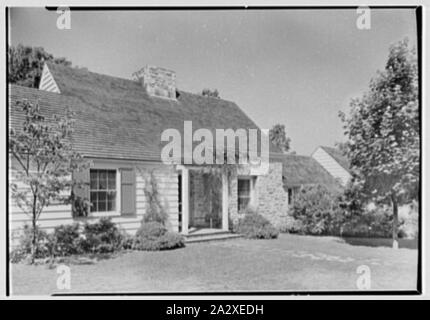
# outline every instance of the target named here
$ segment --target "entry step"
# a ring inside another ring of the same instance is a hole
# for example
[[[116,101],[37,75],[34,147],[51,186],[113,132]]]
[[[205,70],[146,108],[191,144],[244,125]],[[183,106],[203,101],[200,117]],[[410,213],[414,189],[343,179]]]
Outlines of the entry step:
[[[199,232],[191,233],[185,236],[185,239],[186,243],[206,242],[209,241],[218,241],[225,240],[234,239],[242,237],[241,235],[232,233],[228,231],[218,231],[214,232],[208,233]]]

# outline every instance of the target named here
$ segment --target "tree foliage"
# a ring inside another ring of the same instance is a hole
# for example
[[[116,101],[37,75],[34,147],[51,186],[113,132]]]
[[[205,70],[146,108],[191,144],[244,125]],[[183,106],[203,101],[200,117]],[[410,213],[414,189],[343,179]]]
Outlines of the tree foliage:
[[[270,129],[269,134],[269,138],[271,143],[277,147],[283,152],[288,152],[290,149],[290,145],[291,139],[286,136],[286,134],[285,125],[277,124]]]
[[[72,63],[64,58],[57,58],[47,52],[41,47],[31,47],[20,44],[16,46],[10,46],[8,52],[8,83],[11,83],[27,87],[38,88],[44,63],[49,62],[66,66],[71,66]]]
[[[415,49],[409,47],[408,39],[404,39],[390,47],[388,59],[384,70],[378,74],[370,83],[369,90],[360,98],[351,100],[349,116],[340,113],[348,140],[345,146],[346,153],[351,162],[351,168],[353,172],[353,183],[359,187],[364,198],[380,202],[392,201],[394,220],[393,237],[397,237],[397,209],[398,205],[418,197],[420,161],[420,128],[418,94],[418,70]]]
[[[56,116],[50,121],[41,114],[38,103],[31,103],[25,100],[17,102],[16,108],[21,106],[25,114],[25,118],[20,129],[12,128],[9,133],[9,151],[16,166],[14,173],[16,179],[21,185],[14,183],[10,184],[12,198],[20,209],[31,217],[34,236],[32,241],[36,242],[37,222],[43,210],[53,203],[65,203],[71,200],[71,190],[75,184],[81,183],[72,181],[71,175],[74,170],[81,170],[87,165],[81,156],[72,149],[71,136],[73,129],[73,122],[69,114],[61,118]],[[33,243],[34,249],[37,243]]]
[[[292,217],[297,221],[299,221],[301,227],[299,231],[306,234],[318,235],[321,234],[337,234],[340,227],[343,222],[344,212],[343,208],[346,204],[341,205],[339,195],[331,193],[325,186],[316,184],[318,185],[306,185],[300,188],[299,192],[295,194],[292,206],[290,208]]]

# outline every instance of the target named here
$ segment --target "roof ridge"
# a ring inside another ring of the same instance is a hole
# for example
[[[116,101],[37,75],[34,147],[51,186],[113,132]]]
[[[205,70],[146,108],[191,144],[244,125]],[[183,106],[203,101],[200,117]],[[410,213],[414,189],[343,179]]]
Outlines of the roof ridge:
[[[74,70],[82,72],[87,72],[94,75],[99,76],[106,77],[123,81],[127,81],[132,83],[136,83],[136,80],[121,77],[102,73],[92,71],[85,67],[71,66],[66,66],[53,63],[49,61],[45,62],[52,71],[51,66],[54,66],[54,68],[58,68],[56,67],[67,69]],[[179,93],[183,93],[188,94],[204,99],[212,99],[224,101],[230,103],[237,105],[234,101],[218,97],[214,97],[204,96],[200,94],[182,90],[181,90],[177,88],[176,89]],[[164,69],[166,70],[173,71],[169,69],[168,69]],[[53,74],[54,80],[55,78]],[[159,67],[162,68],[164,67]]]

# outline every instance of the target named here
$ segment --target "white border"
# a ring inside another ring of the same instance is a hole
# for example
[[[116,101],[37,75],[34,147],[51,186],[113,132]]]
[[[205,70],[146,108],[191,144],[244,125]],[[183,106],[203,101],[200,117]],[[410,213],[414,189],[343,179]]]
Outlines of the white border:
[[[429,13],[430,0],[422,0],[412,3],[404,0],[378,1],[346,1],[336,0],[329,3],[323,3],[316,1],[279,1],[273,0],[268,3],[253,0],[243,1],[232,0],[228,1],[195,1],[189,0],[181,2],[180,6],[273,6],[331,6],[336,5],[340,6],[379,5],[423,5],[422,35],[422,69],[421,73],[422,79],[422,124],[423,128],[422,157],[423,183],[421,211],[422,215],[422,273],[423,296],[406,296],[398,295],[394,296],[372,295],[345,296],[337,295],[330,296],[331,299],[390,299],[394,300],[403,299],[430,299],[429,289],[430,285],[430,269],[428,265],[429,247],[424,247],[429,240],[426,230],[430,230],[430,219],[426,219],[425,215],[428,205],[428,201],[425,196],[428,192],[429,171],[424,167],[430,157],[429,149],[426,145],[429,138],[429,130],[426,124],[429,120],[429,114],[426,109],[426,92],[430,91],[426,80],[427,62],[430,43],[426,41],[427,29],[426,17]],[[247,300],[253,299],[264,300],[272,299],[279,300],[289,299],[287,300],[308,299],[315,300],[324,299],[328,296],[272,296],[268,295],[260,296],[227,296],[192,296],[191,299],[212,300],[228,299]],[[6,105],[1,110],[1,137],[0,148],[5,152],[0,161],[1,171],[1,181],[5,182],[7,173],[6,166]],[[107,6],[121,5],[146,6],[178,6],[177,2],[173,0],[159,2],[155,0],[145,1],[120,1],[105,0],[102,5]],[[5,258],[6,250],[5,241],[7,235],[0,231],[0,296],[5,299],[5,283],[6,275],[4,266],[6,265]],[[3,13],[6,6],[59,6],[58,1],[18,0],[16,1],[6,0],[2,4]],[[104,295],[103,299],[109,300],[114,299],[162,299],[185,300],[190,298],[184,296],[147,296],[137,297],[131,296],[125,297],[117,296],[111,297]],[[64,299],[68,300],[81,299],[78,297],[58,297],[36,296],[27,297],[22,296],[18,297],[8,297],[8,299]],[[6,213],[6,186],[3,182],[0,186],[0,199],[2,212]],[[5,63],[0,64],[2,90],[0,94],[1,101],[5,102]],[[78,1],[70,0],[66,3],[71,6],[96,6],[101,4],[95,1]],[[6,214],[3,214],[0,220],[0,230],[5,230]],[[5,29],[5,14],[0,15],[1,26]],[[6,43],[4,29],[0,36],[0,42]],[[88,297],[84,299],[99,299],[100,297]]]

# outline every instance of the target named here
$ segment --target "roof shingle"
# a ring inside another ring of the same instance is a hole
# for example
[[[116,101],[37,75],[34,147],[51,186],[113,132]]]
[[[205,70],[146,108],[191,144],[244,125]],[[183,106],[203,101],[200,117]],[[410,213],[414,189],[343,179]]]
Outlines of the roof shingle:
[[[341,191],[341,184],[335,179],[314,159],[312,157],[299,155],[284,155],[283,170],[284,188],[298,187],[304,185],[322,184],[332,191]]]

